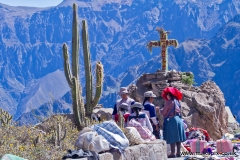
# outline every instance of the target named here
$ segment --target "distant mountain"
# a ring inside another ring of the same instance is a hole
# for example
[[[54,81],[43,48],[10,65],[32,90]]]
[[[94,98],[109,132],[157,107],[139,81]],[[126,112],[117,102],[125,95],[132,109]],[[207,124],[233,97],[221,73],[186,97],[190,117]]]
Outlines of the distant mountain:
[[[223,1],[215,0],[210,1],[206,0],[201,1],[181,0],[169,1],[165,0],[157,2],[152,0],[145,1],[129,0],[122,1],[118,0],[89,0],[85,1],[81,0],[65,0],[56,7],[46,8],[12,7],[0,3],[0,105],[3,109],[7,110],[17,118],[32,117],[27,113],[42,111],[41,116],[46,113],[40,108],[51,101],[51,96],[61,109],[62,112],[70,112],[69,108],[69,89],[62,71],[63,67],[62,48],[62,44],[66,42],[71,50],[72,3],[75,2],[79,5],[79,19],[86,19],[89,27],[89,35],[93,66],[98,59],[104,64],[105,78],[103,96],[101,100],[105,107],[112,107],[117,97],[116,91],[119,89],[120,85],[127,85],[135,80],[142,72],[153,72],[160,67],[160,59],[149,60],[153,57],[159,56],[159,49],[155,49],[151,56],[146,49],[146,43],[150,40],[158,40],[159,36],[155,30],[156,26],[162,26],[167,30],[171,30],[172,32],[169,38],[174,38],[181,42],[179,49],[169,49],[170,57],[170,68],[181,70],[190,70],[194,72],[199,83],[207,79],[214,79],[224,92],[226,94],[227,102],[231,107],[237,107],[239,103],[233,104],[227,101],[231,101],[227,94],[232,93],[230,87],[234,88],[238,83],[238,75],[239,66],[229,63],[238,60],[231,57],[236,54],[228,55],[226,49],[222,48],[213,43],[225,44],[226,39],[230,43],[229,37],[233,34],[231,29],[226,32],[226,38],[222,39],[217,36],[225,33],[223,25],[228,28],[229,23],[236,15],[240,13],[240,2],[237,0],[227,0]],[[82,50],[80,59],[81,67],[81,81],[84,88],[84,74],[83,69]],[[224,56],[229,67],[221,68],[222,59]],[[229,74],[229,79],[221,80],[220,72],[223,74]],[[234,80],[227,90],[226,83],[231,77]],[[238,50],[238,46],[229,45],[232,47],[232,51]],[[221,56],[215,56],[223,52]],[[231,66],[231,72],[227,71]],[[62,107],[66,104],[68,107]],[[235,101],[239,100],[235,97]],[[52,95],[48,96],[50,92]]]
[[[223,92],[226,100],[226,105],[230,106],[232,110],[233,114],[238,115],[238,121],[240,117],[240,90],[238,89],[240,85],[240,15],[236,15],[233,19],[223,26],[215,36],[209,40],[199,39],[189,39],[181,43],[177,49],[169,49],[169,68],[172,69],[184,71],[193,71],[197,85],[201,85],[204,81],[209,80],[214,80],[219,86]],[[138,66],[132,67],[124,74],[122,84],[127,84],[138,78],[140,75],[149,71],[154,72],[157,70],[160,63],[160,57],[153,57],[150,61]]]

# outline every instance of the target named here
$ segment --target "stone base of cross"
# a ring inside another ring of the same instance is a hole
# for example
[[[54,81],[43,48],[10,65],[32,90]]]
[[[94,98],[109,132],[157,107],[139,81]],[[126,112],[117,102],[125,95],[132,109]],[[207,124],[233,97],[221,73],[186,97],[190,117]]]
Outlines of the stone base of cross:
[[[171,32],[166,31],[162,28],[157,28],[156,30],[159,32],[160,36],[160,41],[152,41],[148,42],[147,46],[151,54],[152,50],[152,48],[155,47],[161,47],[162,64],[162,70],[167,71],[168,69],[168,60],[167,47],[170,46],[174,46],[176,48],[178,45],[178,41],[174,39],[168,39],[168,34]]]

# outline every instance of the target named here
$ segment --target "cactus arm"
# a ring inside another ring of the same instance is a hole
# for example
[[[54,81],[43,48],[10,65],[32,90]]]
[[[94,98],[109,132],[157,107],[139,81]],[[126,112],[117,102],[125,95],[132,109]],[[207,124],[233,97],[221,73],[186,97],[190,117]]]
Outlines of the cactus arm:
[[[64,71],[66,79],[71,89],[72,87],[72,83],[71,78],[72,80],[72,74],[70,69],[69,60],[69,56],[67,46],[66,44],[63,44],[63,51],[64,65]]]
[[[77,78],[78,80],[79,76],[79,39],[78,22],[77,6],[74,2],[73,7],[73,16],[72,33],[72,72],[73,76]]]
[[[79,106],[78,99],[79,101],[78,86],[78,81],[75,76],[74,78],[73,76],[72,80],[73,84],[72,91],[72,99],[73,107],[73,111],[75,122],[78,128],[79,127],[80,127],[82,122],[81,120]]]
[[[96,65],[96,89],[94,99],[92,102],[91,106],[93,107],[97,105],[101,96],[102,92],[103,82],[103,66],[99,60]],[[92,110],[91,111],[92,113]]]
[[[83,45],[84,61],[85,72],[86,82],[86,105],[85,103],[86,111],[86,115],[89,116],[91,115],[93,107],[95,107],[96,106],[91,106],[92,104],[92,75],[90,59],[90,54],[88,42],[88,31],[87,24],[85,20],[82,20],[82,41]]]

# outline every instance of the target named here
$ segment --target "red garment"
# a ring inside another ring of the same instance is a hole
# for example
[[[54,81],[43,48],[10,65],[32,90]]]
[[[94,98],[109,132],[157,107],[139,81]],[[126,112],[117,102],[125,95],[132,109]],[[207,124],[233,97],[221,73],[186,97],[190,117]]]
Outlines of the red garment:
[[[172,95],[176,97],[177,100],[181,100],[182,98],[182,92],[181,92],[176,88],[170,87],[168,87],[164,89],[162,93],[162,97],[167,100],[168,100],[167,97],[167,93],[171,93]]]
[[[191,152],[191,148],[187,145],[184,145],[184,148],[187,149],[188,152]]]
[[[188,130],[193,131],[198,130],[204,134],[205,135],[205,139],[206,141],[210,141],[210,136],[207,131],[201,128],[198,128],[192,127]]]
[[[124,117],[125,121],[126,123],[128,119],[128,118],[130,114],[131,113],[125,113],[123,117]],[[119,114],[115,114],[114,118],[116,123],[117,122],[119,121]]]
[[[210,141],[210,136],[207,131],[201,128],[197,128],[198,130],[202,132],[205,136],[205,140],[208,141]]]

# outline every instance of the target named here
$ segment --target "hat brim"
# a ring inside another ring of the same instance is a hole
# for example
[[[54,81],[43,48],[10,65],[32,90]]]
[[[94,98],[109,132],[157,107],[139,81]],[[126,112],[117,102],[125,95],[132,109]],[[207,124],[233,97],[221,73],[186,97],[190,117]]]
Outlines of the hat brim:
[[[137,106],[133,104],[132,106],[131,104],[131,108],[137,108],[144,109],[144,106]]]
[[[151,97],[155,98],[156,97],[157,97],[154,93]]]
[[[125,106],[121,106],[123,107],[119,106],[119,109],[123,109],[128,110],[129,108]]]
[[[143,96],[146,97],[152,97],[153,98],[158,97],[154,94],[150,96]]]
[[[122,91],[117,93],[120,95],[125,94],[128,94],[128,91]]]
[[[135,106],[130,108],[134,109],[132,108],[137,108],[144,109],[144,107],[139,107]]]
[[[167,95],[169,93],[171,93],[177,100],[181,100],[182,98],[182,92],[181,92],[177,89],[172,87],[168,87],[164,89],[162,93],[162,97],[167,100],[168,100]]]

